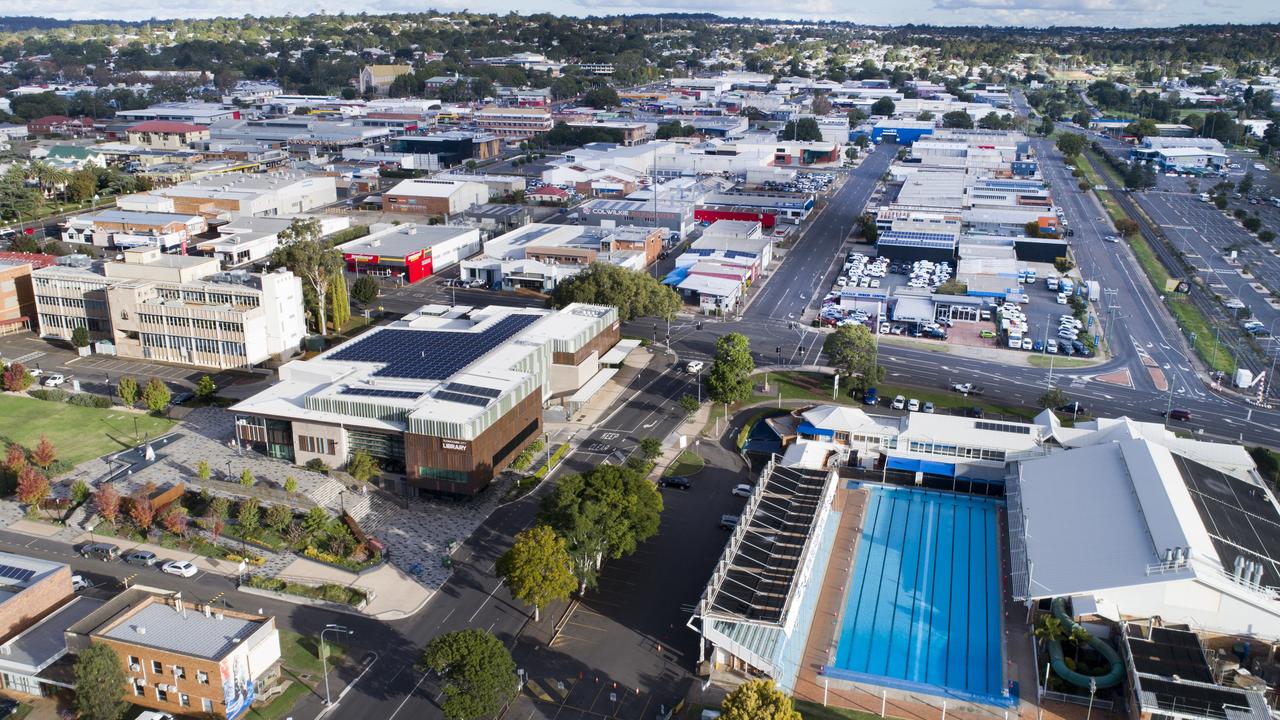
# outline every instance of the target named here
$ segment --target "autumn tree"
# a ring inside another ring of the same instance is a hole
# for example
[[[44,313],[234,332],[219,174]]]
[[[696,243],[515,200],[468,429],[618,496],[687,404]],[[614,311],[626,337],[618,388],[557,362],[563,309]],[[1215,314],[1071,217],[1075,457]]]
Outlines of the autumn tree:
[[[6,455],[5,462],[5,468],[16,477],[27,464],[26,452],[22,446],[15,442],[9,444]]]
[[[11,392],[22,392],[32,385],[33,379],[25,367],[20,363],[15,362],[9,365],[5,370],[0,380],[3,384],[4,390]]]
[[[140,492],[130,497],[130,503],[129,512],[130,516],[139,529],[145,533],[149,531],[155,519],[155,508],[150,498]]]
[[[172,503],[162,518],[162,524],[166,531],[174,535],[181,536],[185,536],[189,520],[188,510],[177,503]]]
[[[109,483],[103,483],[94,494],[94,502],[99,515],[113,525],[117,522],[120,513],[121,497],[115,486]]]
[[[47,477],[39,470],[31,466],[25,466],[17,476],[17,495],[20,502],[33,507],[38,507],[40,503],[50,495],[50,486]]]
[[[50,442],[46,436],[42,434],[36,446],[31,454],[31,461],[43,470],[47,470],[57,458],[57,451],[54,445]]]

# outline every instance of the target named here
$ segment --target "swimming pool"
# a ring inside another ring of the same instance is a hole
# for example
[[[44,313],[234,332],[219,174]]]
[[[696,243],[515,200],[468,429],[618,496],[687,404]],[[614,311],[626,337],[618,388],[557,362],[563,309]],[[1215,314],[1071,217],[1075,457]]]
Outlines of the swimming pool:
[[[849,588],[834,663],[827,671],[830,676],[1004,705],[1003,688],[996,502],[987,499],[913,489],[871,487],[853,577]]]

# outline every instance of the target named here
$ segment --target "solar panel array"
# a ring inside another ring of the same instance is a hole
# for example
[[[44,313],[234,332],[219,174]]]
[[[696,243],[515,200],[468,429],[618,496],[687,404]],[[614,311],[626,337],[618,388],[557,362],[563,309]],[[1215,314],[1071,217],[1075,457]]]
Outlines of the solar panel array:
[[[976,429],[983,430],[987,430],[1019,434],[1029,435],[1031,431],[1031,426],[984,421],[979,421],[975,423]]]
[[[1227,568],[1233,567],[1236,557],[1242,555],[1248,560],[1260,562],[1263,567],[1262,586],[1280,585],[1280,514],[1268,496],[1267,490],[1174,453],[1174,459],[1223,564]]]
[[[445,390],[458,392],[490,398],[496,398],[502,394],[501,390],[462,383],[453,382],[446,385]]]
[[[441,400],[455,402],[482,407],[487,405],[490,401],[490,399],[462,393],[446,391],[436,392],[434,398]]]
[[[385,389],[367,388],[343,388],[338,393],[342,395],[350,395],[372,397],[407,399],[416,399],[424,393],[413,391],[389,390]]]
[[[398,329],[394,328],[379,331],[338,350],[328,357],[335,360],[362,362],[385,363],[383,367],[374,372],[373,376],[437,380],[444,380],[460,371],[480,357],[507,341],[543,316],[527,314],[513,314],[502,319],[483,331],[473,332]]]
[[[34,570],[7,565],[0,564],[0,578],[8,579],[21,583],[27,582],[37,573]]]

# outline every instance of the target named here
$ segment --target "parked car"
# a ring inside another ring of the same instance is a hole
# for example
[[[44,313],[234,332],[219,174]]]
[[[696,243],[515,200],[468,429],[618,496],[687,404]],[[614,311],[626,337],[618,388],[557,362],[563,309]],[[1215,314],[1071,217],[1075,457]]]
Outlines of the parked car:
[[[59,373],[53,373],[46,378],[42,384],[46,387],[57,387],[63,385],[66,381],[65,376]]]
[[[967,410],[967,415],[972,418],[981,419],[983,416],[983,411],[981,407],[977,406],[972,406]]]
[[[19,702],[10,698],[0,698],[0,718],[8,717],[16,713],[21,706]]]
[[[157,558],[156,553],[145,550],[135,550],[128,553],[124,556],[124,561],[129,564],[148,566],[153,566]]]
[[[996,335],[995,331],[991,330],[982,330],[979,334],[980,338],[987,339],[995,339]]]
[[[78,574],[76,574],[71,577],[71,582],[73,591],[78,592],[90,588],[94,586],[93,582],[87,578]]]
[[[744,484],[738,484],[731,490],[731,494],[740,497],[749,497],[753,491],[753,487],[749,484],[742,483]]]
[[[912,398],[908,400],[907,410],[915,412],[920,410],[920,402],[917,398]]]
[[[105,562],[117,559],[119,556],[119,549],[116,545],[105,543],[93,543],[83,546],[80,550],[81,557],[101,560]]]
[[[903,395],[899,394],[894,399],[891,405],[892,409],[900,410],[905,409],[906,399]]]
[[[720,528],[730,530],[734,529],[738,524],[740,519],[738,515],[728,514],[722,514],[720,518],[719,525]]]
[[[688,477],[678,476],[662,477],[661,484],[662,486],[685,490],[691,489],[691,482]]]
[[[870,387],[865,390],[863,396],[863,403],[866,405],[878,405],[878,393],[876,387]]]
[[[192,563],[188,561],[169,561],[162,565],[161,570],[166,573],[188,578],[198,574],[198,568]]]
[[[922,412],[929,414],[933,414],[935,411],[935,404],[931,401],[926,401],[923,405]]]

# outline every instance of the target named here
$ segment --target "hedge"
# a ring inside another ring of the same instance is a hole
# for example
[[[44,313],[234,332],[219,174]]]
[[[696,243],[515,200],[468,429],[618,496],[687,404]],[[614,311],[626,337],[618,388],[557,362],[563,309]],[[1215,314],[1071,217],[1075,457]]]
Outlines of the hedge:
[[[533,474],[535,478],[540,479],[544,478],[548,473],[568,451],[569,445],[565,443],[557,447],[545,464],[537,469]]]
[[[89,393],[76,393],[67,398],[67,402],[72,405],[102,409],[110,409],[113,405],[112,399],[108,396]]]
[[[35,388],[28,391],[28,394],[32,397],[42,400],[54,402],[65,402],[71,393],[57,388]]]
[[[314,586],[290,582],[276,578],[257,575],[249,575],[246,579],[246,584],[255,588],[294,595],[331,602],[340,603],[355,607],[368,600],[365,592],[357,588],[334,584],[326,584]]]

